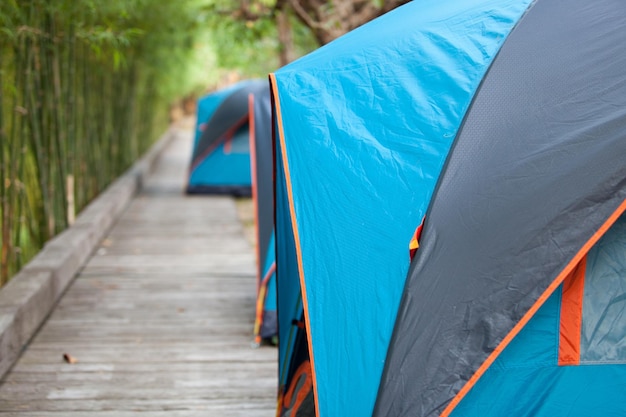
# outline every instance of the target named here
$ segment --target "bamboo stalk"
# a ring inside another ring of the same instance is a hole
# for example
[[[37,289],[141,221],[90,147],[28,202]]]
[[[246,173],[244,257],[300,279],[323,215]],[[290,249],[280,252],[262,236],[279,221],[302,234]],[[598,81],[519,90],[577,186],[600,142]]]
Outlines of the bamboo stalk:
[[[21,215],[20,208],[21,204],[20,193],[21,183],[20,178],[23,171],[21,167],[23,165],[20,156],[22,149],[22,142],[24,127],[24,118],[28,112],[23,106],[16,105],[15,110],[16,117],[15,121],[16,129],[18,133],[18,140],[13,140],[10,147],[9,156],[10,166],[7,193],[9,202],[8,217],[10,224],[10,230],[9,234],[11,240],[8,245],[7,262],[9,263],[8,270],[10,275],[13,269],[11,266],[16,264],[16,254],[19,247],[20,232],[19,221]],[[24,77],[20,77],[22,81]],[[17,223],[14,219],[18,219]]]
[[[65,68],[63,72],[66,76],[64,83],[64,100],[66,104],[67,122],[67,157],[68,171],[73,178],[78,172],[76,165],[76,155],[78,150],[77,137],[76,116],[77,112],[76,105],[75,87],[76,83],[76,71],[77,67],[75,53],[75,21],[74,17],[76,4],[74,1],[70,2],[71,8],[69,15],[68,34],[65,38],[67,49]],[[76,193],[73,189],[71,197],[76,198]],[[74,217],[76,204],[74,202]],[[68,212],[68,224],[70,218]],[[69,189],[66,193],[70,194]]]
[[[54,148],[56,152],[54,156],[56,163],[52,164],[55,168],[57,176],[56,187],[58,190],[58,213],[54,213],[57,227],[65,228],[67,225],[68,214],[66,205],[63,197],[67,195],[66,188],[67,168],[67,164],[65,148],[66,144],[65,125],[65,120],[61,96],[61,78],[59,65],[59,56],[60,52],[58,46],[57,34],[55,20],[53,16],[48,15],[50,34],[48,50],[48,60],[51,72],[51,79],[53,88],[50,102],[51,106],[51,119],[53,120]]]
[[[54,107],[53,94],[49,93],[54,90],[53,81],[52,66],[49,51],[50,45],[50,26],[49,17],[47,13],[47,8],[43,8],[43,13],[41,25],[46,36],[38,38],[38,54],[36,55],[39,61],[39,71],[41,79],[38,94],[42,102],[41,109],[42,123],[41,130],[44,143],[45,172],[46,176],[45,183],[47,204],[49,209],[47,215],[47,239],[52,238],[56,234],[57,222],[57,212],[58,198],[56,198],[57,192],[57,180],[56,172],[58,168],[55,162],[56,148],[55,134],[56,130],[54,115]]]
[[[67,217],[67,222],[70,227],[75,221],[75,215],[76,209],[75,211],[74,190],[74,176],[70,174],[67,177],[66,185]]]
[[[4,120],[4,102],[5,98],[4,91],[4,66],[3,55],[0,53],[0,232],[0,285],[3,285],[8,279],[8,255],[10,235],[8,212],[9,208],[9,203],[6,190],[7,172],[6,165],[8,162],[5,155],[7,142],[6,126]]]
[[[40,64],[37,59],[38,55],[38,46],[35,41],[25,37],[23,50],[27,51],[25,69],[25,76],[22,88],[24,91],[23,96],[28,104],[29,112],[29,124],[30,130],[29,135],[31,151],[35,161],[34,168],[34,173],[38,181],[38,191],[41,198],[36,204],[37,206],[34,211],[38,220],[39,227],[37,241],[41,246],[50,236],[48,232],[49,228],[47,225],[50,212],[46,172],[48,164],[44,152],[45,146],[42,137],[43,126],[42,105],[39,96],[41,89]],[[33,12],[33,6],[31,2],[30,7],[30,15],[32,20]]]

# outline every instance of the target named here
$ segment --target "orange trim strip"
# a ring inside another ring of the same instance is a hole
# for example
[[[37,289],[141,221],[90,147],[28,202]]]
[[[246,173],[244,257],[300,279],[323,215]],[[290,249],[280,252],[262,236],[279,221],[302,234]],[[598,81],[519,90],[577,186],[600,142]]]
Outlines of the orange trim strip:
[[[256,252],[257,274],[257,297],[260,291],[262,278],[261,275],[261,261],[260,244],[259,215],[258,187],[257,170],[257,160],[255,128],[254,111],[254,96],[251,92],[248,97],[249,129],[250,164],[251,168],[252,193],[252,197],[254,209],[254,223],[256,234]]]
[[[448,417],[454,409],[471,389],[506,347],[517,335],[549,297],[572,271],[589,251],[594,244],[601,238],[626,209],[626,200],[624,200],[617,209],[593,235],[583,246],[568,264],[548,287],[528,311],[493,351],[446,407],[440,415],[440,417]]]
[[[282,390],[279,390],[279,392],[277,398],[276,412],[275,417],[280,417],[282,410],[283,398],[283,394]]]
[[[419,247],[419,240],[421,237],[421,235],[425,221],[425,217],[424,215],[420,224],[416,229],[412,238],[409,244],[409,255],[411,262]]]
[[[274,73],[270,73],[269,76],[274,97],[274,101],[276,110],[276,116],[279,138],[281,146],[281,156],[285,172],[286,185],[289,202],[289,206],[296,249],[300,280],[305,319],[306,330],[308,335],[308,344],[311,367],[311,371],[314,395],[316,416],[320,416],[319,407],[319,402],[313,349],[312,348],[312,342],[313,336],[311,332],[308,305],[308,300],[304,278],[304,273],[302,261],[302,253],[296,216],[294,203],[292,186],[287,154],[279,95],[278,95],[276,78]]]
[[[583,302],[585,275],[586,269],[587,255],[581,261],[564,281],[562,291],[560,322],[559,340],[558,363],[559,366],[572,365],[580,365],[580,350],[583,308]]]
[[[303,361],[296,371],[292,379],[291,384],[284,398],[282,408],[290,407],[290,415],[296,415],[303,402],[306,398],[311,387],[312,382],[310,376],[311,365],[309,361]],[[295,402],[293,398],[294,392],[300,380],[304,376],[305,380],[296,394]]]
[[[224,153],[226,154],[230,154],[232,150],[232,142],[233,136],[229,136],[224,144]]]

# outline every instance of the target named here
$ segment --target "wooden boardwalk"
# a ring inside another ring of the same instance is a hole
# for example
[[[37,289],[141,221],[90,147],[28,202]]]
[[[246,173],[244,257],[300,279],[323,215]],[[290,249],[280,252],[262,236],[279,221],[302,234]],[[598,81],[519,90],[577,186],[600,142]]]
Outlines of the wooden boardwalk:
[[[237,217],[234,199],[224,197],[186,197],[182,192],[191,145],[189,134],[181,132],[167,149],[140,195],[136,198],[74,282],[0,387],[0,416],[47,417],[124,417],[133,416],[176,417],[216,416],[267,417],[274,415],[277,380],[276,349],[271,347],[251,348],[256,286],[254,254]],[[65,361],[63,355],[68,354],[75,363]]]

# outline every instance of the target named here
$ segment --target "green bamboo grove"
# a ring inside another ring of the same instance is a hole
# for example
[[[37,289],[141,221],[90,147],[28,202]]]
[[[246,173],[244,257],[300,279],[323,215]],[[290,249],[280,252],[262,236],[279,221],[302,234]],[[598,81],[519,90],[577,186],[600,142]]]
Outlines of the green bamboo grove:
[[[197,0],[161,1],[139,0],[1,0],[0,8],[0,285],[4,283],[35,255],[45,242],[68,226],[83,207],[136,160],[166,127],[168,103],[178,94],[188,92],[191,87],[181,72],[181,65],[193,55],[197,38],[203,29],[197,22]]]

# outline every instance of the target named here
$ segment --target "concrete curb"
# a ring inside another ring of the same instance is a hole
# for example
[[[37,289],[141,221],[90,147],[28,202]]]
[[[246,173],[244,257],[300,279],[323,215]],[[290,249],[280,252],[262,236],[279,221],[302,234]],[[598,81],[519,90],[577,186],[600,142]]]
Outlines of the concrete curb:
[[[0,290],[0,379],[4,376],[21,354],[22,350],[51,312],[60,297],[140,189],[146,177],[152,170],[163,150],[177,135],[171,127],[150,149],[144,156],[81,211],[73,225],[49,241],[35,257]]]

